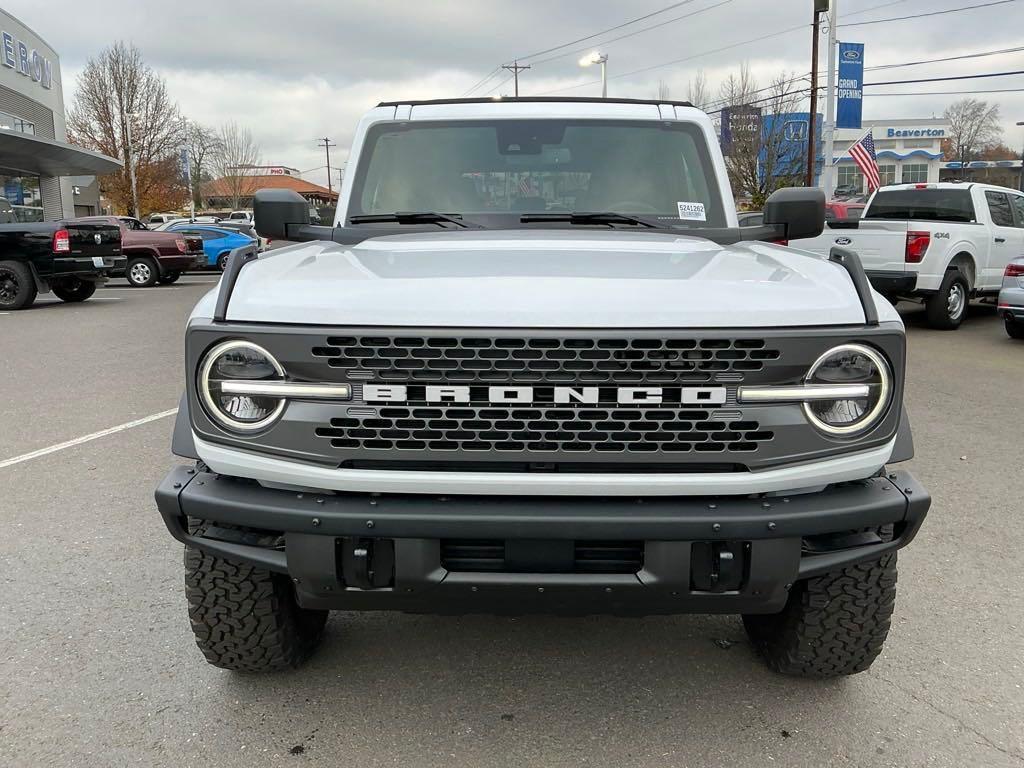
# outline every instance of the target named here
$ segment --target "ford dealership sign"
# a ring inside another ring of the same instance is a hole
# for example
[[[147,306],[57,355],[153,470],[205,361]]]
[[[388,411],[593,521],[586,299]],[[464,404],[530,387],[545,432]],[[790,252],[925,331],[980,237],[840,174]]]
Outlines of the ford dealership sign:
[[[46,89],[52,89],[52,62],[35,49],[31,49],[23,42],[17,39],[7,31],[0,31],[0,61],[3,65],[36,82]]]

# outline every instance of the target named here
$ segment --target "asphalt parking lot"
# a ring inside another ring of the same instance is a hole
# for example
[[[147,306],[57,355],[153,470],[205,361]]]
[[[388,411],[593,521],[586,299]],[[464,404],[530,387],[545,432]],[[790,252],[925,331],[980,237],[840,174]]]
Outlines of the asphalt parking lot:
[[[842,681],[810,682],[774,676],[754,656],[737,617],[697,616],[640,619],[527,617],[517,618],[332,614],[322,650],[300,671],[264,676],[235,675],[206,665],[191,639],[183,593],[182,548],[169,537],[156,512],[151,493],[172,462],[169,434],[183,379],[181,354],[184,319],[216,276],[191,274],[174,286],[134,291],[118,280],[82,305],[66,305],[46,296],[30,311],[1,314],[0,445],[0,765],[21,766],[467,765],[606,766],[1024,766],[1024,591],[1019,587],[1024,546],[1024,485],[1020,466],[1021,404],[1024,400],[1024,344],[1007,339],[993,308],[974,307],[968,323],[957,333],[930,331],[914,305],[901,306],[909,328],[908,403],[918,448],[911,468],[934,495],[932,511],[917,541],[900,555],[900,587],[892,633],[883,655],[869,672]],[[134,426],[13,463],[10,459],[149,417]]]

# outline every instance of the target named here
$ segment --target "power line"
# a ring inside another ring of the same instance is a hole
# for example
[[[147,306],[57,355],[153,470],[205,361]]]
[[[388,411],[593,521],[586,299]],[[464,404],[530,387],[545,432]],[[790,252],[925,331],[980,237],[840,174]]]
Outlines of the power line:
[[[950,95],[980,94],[1013,92],[1018,94],[1021,89],[1010,88],[1008,89],[990,89],[972,90],[950,91],[918,92],[896,92],[872,94],[872,98],[879,96],[927,96]]]
[[[863,83],[863,87],[929,82],[935,82],[957,80],[1008,76],[1024,74],[1024,70],[1018,70],[1016,71],[975,74],[971,75],[955,76],[931,78],[904,80],[869,83]]]
[[[713,5],[670,19],[665,20],[656,24],[616,37],[601,41],[599,45],[604,46],[663,26],[713,10],[723,5],[733,2],[733,0],[723,0]],[[589,49],[585,48],[571,51],[535,61],[531,64],[538,65],[584,52]]]
[[[494,68],[491,72],[473,86],[463,93],[463,97],[469,96],[474,91],[479,88],[495,76],[501,73],[502,69],[500,66]]]
[[[870,67],[866,67],[864,71],[874,71],[884,69],[896,68],[914,66],[924,64],[943,62],[966,59],[983,57],[1024,51],[1024,46],[1019,47],[973,53],[955,56],[908,62],[878,65]]]
[[[994,0],[994,1],[975,5],[917,14],[909,16],[899,17],[890,17],[890,18],[839,24],[839,28],[854,26],[861,26],[894,21],[909,20],[915,20],[920,18],[959,12],[1016,2],[1019,0]]]
[[[540,51],[524,56],[515,57],[518,60],[524,60],[529,59],[559,50],[576,44],[591,39],[644,20],[681,6],[694,2],[696,0],[681,0],[666,7],[601,31]]]

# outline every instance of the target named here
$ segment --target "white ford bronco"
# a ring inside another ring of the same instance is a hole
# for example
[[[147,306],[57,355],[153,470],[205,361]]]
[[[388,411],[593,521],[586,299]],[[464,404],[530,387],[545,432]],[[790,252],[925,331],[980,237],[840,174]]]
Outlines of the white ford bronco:
[[[703,612],[740,614],[753,645],[776,671],[825,678],[866,670],[883,647],[895,601],[896,551],[911,541],[928,511],[930,497],[909,473],[887,467],[913,455],[904,405],[905,333],[898,314],[869,284],[855,253],[838,248],[819,256],[778,244],[822,232],[825,201],[819,189],[781,189],[765,205],[763,226],[740,229],[712,121],[688,104],[657,101],[525,98],[381,103],[357,128],[334,226],[312,226],[303,198],[283,189],[257,192],[254,219],[261,235],[295,244],[262,254],[235,252],[218,286],[195,307],[186,332],[186,382],[173,439],[173,452],[194,461],[172,469],[155,494],[169,533],[184,543],[188,609],[197,643],[210,663],[232,670],[274,670],[299,664],[316,648],[330,610],[389,610],[450,613],[661,614]]]

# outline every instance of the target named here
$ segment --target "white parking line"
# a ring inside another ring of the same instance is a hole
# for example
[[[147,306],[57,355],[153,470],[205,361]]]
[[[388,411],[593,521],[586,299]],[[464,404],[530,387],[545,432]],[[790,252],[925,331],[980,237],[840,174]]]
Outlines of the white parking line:
[[[138,419],[54,445],[31,452],[0,461],[0,469],[8,467],[66,449],[100,438],[155,421],[176,414],[179,408],[174,408]]]

